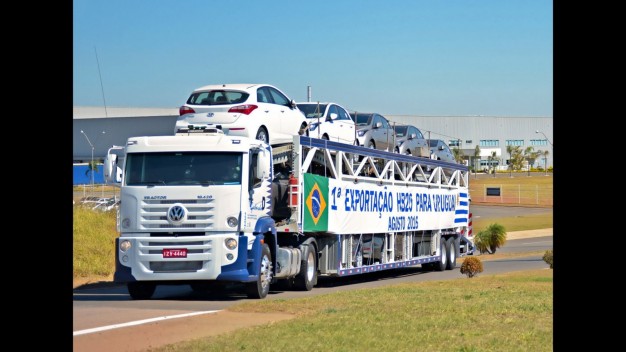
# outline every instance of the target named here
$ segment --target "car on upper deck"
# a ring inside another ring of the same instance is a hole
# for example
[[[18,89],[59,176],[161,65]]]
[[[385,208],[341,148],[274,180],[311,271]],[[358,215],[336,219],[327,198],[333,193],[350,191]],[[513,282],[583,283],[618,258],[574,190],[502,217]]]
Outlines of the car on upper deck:
[[[228,135],[247,137],[262,140],[274,146],[293,142],[293,136],[305,134],[307,130],[308,122],[304,115],[298,108],[295,102],[275,86],[264,84],[218,84],[203,86],[192,91],[185,104],[179,108],[179,115],[174,127],[174,133],[191,125],[196,127],[205,126],[214,126],[222,130]]]
[[[392,152],[394,151],[394,142],[395,138],[394,134],[394,130],[387,118],[377,113],[371,113],[353,112],[349,114],[354,122],[355,121],[357,132],[357,139],[360,145],[374,149]]]
[[[355,123],[351,118],[349,112],[342,106],[336,103],[330,102],[298,102],[297,106],[304,114],[308,121],[309,131],[309,136],[313,138],[317,138],[349,144],[358,145],[358,141],[356,135]]]

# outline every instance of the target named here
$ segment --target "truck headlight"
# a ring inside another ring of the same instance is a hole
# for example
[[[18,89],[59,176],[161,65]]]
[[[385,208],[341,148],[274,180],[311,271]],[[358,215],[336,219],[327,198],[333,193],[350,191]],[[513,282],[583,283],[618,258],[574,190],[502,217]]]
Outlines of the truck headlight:
[[[237,247],[237,243],[236,239],[232,238],[229,238],[225,239],[225,244],[227,249],[232,250],[233,250]]]
[[[132,246],[131,242],[128,240],[124,240],[120,242],[119,247],[122,252],[127,252]]]
[[[238,226],[238,219],[236,217],[232,217],[232,216],[227,218],[227,225],[234,228]]]

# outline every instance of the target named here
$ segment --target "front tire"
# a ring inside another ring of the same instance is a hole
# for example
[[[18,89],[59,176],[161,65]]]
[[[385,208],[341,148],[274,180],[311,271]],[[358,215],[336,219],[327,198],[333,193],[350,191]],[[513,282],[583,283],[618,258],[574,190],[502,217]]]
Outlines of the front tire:
[[[156,284],[148,282],[131,282],[127,284],[127,288],[130,295],[133,300],[143,300],[150,299],[155,291],[156,287]]]
[[[311,244],[306,245],[308,248],[306,256],[301,262],[300,272],[296,277],[294,283],[295,288],[302,291],[310,291],[317,283],[317,277],[316,256],[315,247]]]
[[[263,243],[262,248],[262,252],[259,264],[259,273],[256,281],[252,282],[246,284],[246,289],[248,298],[255,299],[261,299],[266,297],[269,292],[270,286],[272,279],[272,268],[271,253],[268,245]]]

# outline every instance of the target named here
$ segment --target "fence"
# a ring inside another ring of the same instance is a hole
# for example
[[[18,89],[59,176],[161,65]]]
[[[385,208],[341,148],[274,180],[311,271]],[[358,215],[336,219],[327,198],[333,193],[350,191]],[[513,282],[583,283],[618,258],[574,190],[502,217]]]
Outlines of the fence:
[[[470,194],[473,203],[490,203],[513,204],[524,205],[547,206],[553,206],[553,185],[535,185],[513,184],[488,184],[472,187],[470,182]]]

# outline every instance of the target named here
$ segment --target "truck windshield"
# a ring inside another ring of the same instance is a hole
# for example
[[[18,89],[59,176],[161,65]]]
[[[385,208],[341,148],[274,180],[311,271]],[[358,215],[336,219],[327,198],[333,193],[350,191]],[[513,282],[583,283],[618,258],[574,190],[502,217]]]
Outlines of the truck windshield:
[[[241,185],[242,153],[200,152],[157,152],[155,153],[128,153],[125,168],[125,184],[130,186],[147,185]]]

